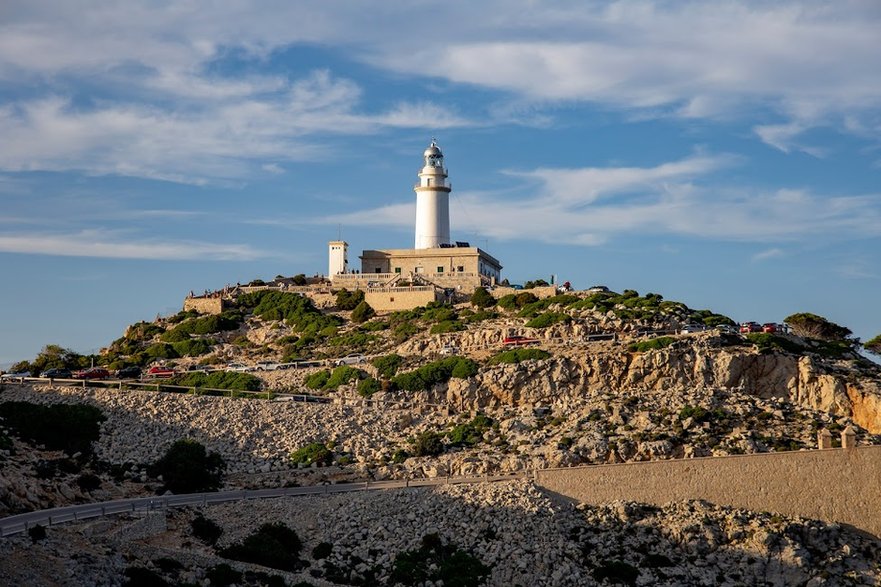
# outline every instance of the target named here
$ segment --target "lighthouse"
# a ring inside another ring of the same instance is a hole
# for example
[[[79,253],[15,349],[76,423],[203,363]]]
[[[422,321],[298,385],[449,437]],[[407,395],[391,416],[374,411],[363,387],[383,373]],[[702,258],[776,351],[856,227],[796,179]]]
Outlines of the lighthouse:
[[[433,138],[428,148],[424,152],[424,166],[418,175],[419,181],[414,187],[417,199],[415,234],[415,249],[425,249],[436,248],[450,244],[449,195],[451,191],[451,187],[447,180],[447,171],[444,165],[443,154]]]

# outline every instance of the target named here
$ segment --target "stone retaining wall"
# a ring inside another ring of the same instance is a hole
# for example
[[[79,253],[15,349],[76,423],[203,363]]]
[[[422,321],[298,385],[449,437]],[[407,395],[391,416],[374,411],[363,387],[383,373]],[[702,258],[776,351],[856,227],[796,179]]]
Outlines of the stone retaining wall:
[[[657,505],[685,499],[702,499],[720,505],[806,517],[848,524],[881,538],[881,446],[864,446],[848,449],[835,449],[688,459],[540,470],[536,472],[536,483],[549,490],[587,504],[600,504],[618,500],[635,501]]]

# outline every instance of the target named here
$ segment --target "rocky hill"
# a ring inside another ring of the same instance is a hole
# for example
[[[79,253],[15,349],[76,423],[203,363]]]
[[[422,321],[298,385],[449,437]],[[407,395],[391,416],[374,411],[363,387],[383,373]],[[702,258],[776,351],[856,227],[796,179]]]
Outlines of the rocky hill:
[[[177,440],[192,438],[226,461],[223,488],[249,488],[348,480],[477,475],[564,466],[816,448],[817,430],[854,426],[860,444],[881,444],[881,368],[857,354],[852,343],[778,334],[731,334],[726,317],[647,294],[565,294],[539,301],[522,294],[488,302],[424,308],[372,317],[355,294],[345,293],[321,310],[299,295],[256,291],[220,316],[200,316],[190,312],[134,325],[104,350],[98,360],[112,368],[161,362],[182,371],[196,365],[307,361],[314,366],[214,377],[214,385],[264,392],[259,398],[47,384],[3,385],[0,401],[94,406],[104,418],[90,454],[71,455],[18,438],[12,427],[0,432],[0,515],[66,504],[151,494],[164,488],[150,468]],[[528,486],[512,485],[350,498],[304,499],[323,521],[335,507],[354,517],[304,526],[296,515],[272,509],[298,507],[299,502],[257,505],[291,521],[308,541],[333,543],[332,555],[312,563],[312,584],[386,584],[396,553],[419,548],[422,536],[437,533],[492,568],[488,584],[589,585],[607,579],[632,584],[839,584],[841,577],[878,581],[877,543],[816,522],[785,520],[698,503],[674,504],[660,510],[629,504],[571,510]],[[96,546],[114,557],[73,567],[75,585],[106,572],[121,577],[123,556],[162,574],[171,582],[204,582],[215,550],[187,562],[176,575],[152,562],[169,548],[176,560],[196,548],[186,527],[192,511],[172,515],[168,531],[154,541]],[[497,514],[509,502],[529,515],[529,525],[515,515],[509,526],[461,528],[437,510],[437,524],[409,524],[383,504],[386,497],[407,512],[422,507],[457,511],[464,507],[472,521]],[[85,548],[74,530],[53,530],[38,551],[56,575],[69,551],[65,539]],[[83,359],[72,354],[44,353],[28,366],[55,367]],[[237,505],[205,510],[219,519],[233,540]],[[189,372],[170,382],[192,387],[210,387],[206,374]],[[328,404],[285,401],[285,393],[326,396]],[[536,343],[509,349],[503,340],[517,334]],[[363,352],[366,361],[337,367],[339,357]],[[3,543],[12,562],[25,538]],[[531,536],[547,535],[552,544],[537,549]],[[17,578],[14,563],[0,563],[1,572]],[[532,526],[546,515],[556,530]],[[43,583],[66,582],[48,571]]]

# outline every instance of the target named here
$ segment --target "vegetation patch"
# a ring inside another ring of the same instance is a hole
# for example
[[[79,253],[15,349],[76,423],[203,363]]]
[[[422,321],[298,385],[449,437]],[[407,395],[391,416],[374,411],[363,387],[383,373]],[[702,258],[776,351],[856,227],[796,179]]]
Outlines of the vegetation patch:
[[[498,306],[506,310],[512,311],[521,309],[530,304],[538,302],[538,297],[529,292],[524,292],[517,294],[509,294],[499,299],[497,303]]]
[[[504,351],[492,357],[489,361],[489,365],[502,364],[515,364],[527,360],[543,360],[551,357],[551,353],[542,349],[530,348],[517,348]]]
[[[804,351],[805,347],[787,338],[768,333],[749,333],[745,337],[756,346],[761,351],[766,351],[781,350],[798,354]]]
[[[652,350],[658,350],[668,347],[677,341],[674,337],[663,336],[642,341],[630,343],[627,348],[631,352],[646,352]]]
[[[430,330],[430,334],[441,334],[462,331],[466,329],[464,324],[457,320],[447,320],[433,324]]]
[[[329,370],[322,370],[313,373],[307,376],[304,381],[304,385],[309,389],[318,390],[324,387],[330,378],[331,374]]]
[[[425,431],[412,440],[412,454],[417,457],[430,456],[436,456],[442,454],[445,449],[442,437],[439,433],[432,431]],[[405,455],[404,460],[407,460]]]
[[[478,308],[488,308],[496,305],[496,299],[490,294],[486,288],[482,287],[476,287],[470,299],[470,304]]]
[[[436,385],[445,383],[452,378],[468,378],[477,374],[479,367],[477,363],[470,359],[461,357],[449,357],[423,366],[415,370],[396,375],[392,380],[397,388],[409,391],[419,391],[428,390]]]
[[[472,447],[482,442],[484,434],[493,426],[494,420],[484,415],[479,413],[471,421],[456,426],[446,434],[452,446],[468,447]]]
[[[46,406],[18,401],[0,403],[0,417],[10,433],[22,440],[37,444],[42,444],[52,450],[62,450],[70,454],[78,453],[91,454],[91,444],[100,438],[100,425],[107,419],[102,411],[96,407],[80,404],[58,404]]]
[[[254,534],[247,537],[241,542],[230,546],[222,550],[218,554],[225,558],[251,563],[287,571],[295,571],[299,566],[299,554],[302,547],[302,543],[295,531],[281,523],[263,524]]]
[[[371,363],[377,370],[380,376],[385,378],[390,379],[396,375],[404,360],[400,355],[393,354],[383,356],[374,358]]]
[[[785,322],[790,326],[795,334],[802,337],[826,341],[843,341],[852,335],[851,330],[847,328],[834,323],[821,316],[810,313],[796,313],[785,318]]]
[[[308,466],[314,463],[328,465],[332,463],[333,459],[333,452],[326,444],[319,442],[313,442],[302,447],[291,453],[290,457],[292,462],[301,465]]]
[[[173,378],[174,384],[188,387],[232,390],[245,391],[259,391],[262,386],[262,381],[257,377],[248,373],[244,373],[231,371],[215,371],[210,373],[200,372],[192,372]]]
[[[601,582],[607,579],[614,584],[620,583],[626,585],[635,586],[640,571],[634,566],[622,561],[614,560],[616,561],[609,561],[604,563],[593,571],[593,576],[597,581]]]
[[[396,556],[388,584],[401,584],[409,587],[424,584],[428,582],[441,583],[446,586],[467,587],[478,587],[490,576],[491,568],[483,563],[476,557],[452,544],[445,544],[437,534],[430,534],[423,537],[421,546],[418,550],[404,551]]]
[[[191,520],[191,529],[194,536],[206,544],[210,545],[214,545],[223,533],[223,529],[216,523],[212,520],[205,518],[201,513]]]
[[[354,310],[358,305],[364,301],[365,295],[362,290],[349,291],[344,288],[337,293],[336,300],[336,306],[341,310]]]
[[[545,312],[533,318],[526,323],[526,326],[532,328],[545,328],[561,322],[570,323],[572,319],[568,314],[561,312]]]
[[[221,456],[215,452],[208,453],[205,447],[197,441],[190,439],[183,439],[175,442],[158,461],[148,468],[148,474],[154,477],[162,475],[165,488],[177,494],[210,491],[215,491],[220,487],[224,470],[226,466]]]
[[[360,324],[370,320],[375,315],[375,311],[366,301],[362,301],[353,309],[351,317],[353,322]]]
[[[368,398],[381,390],[381,383],[373,377],[368,377],[359,382],[357,390],[360,396]]]
[[[214,341],[203,339],[189,339],[173,343],[172,347],[177,355],[183,357],[194,357],[204,355],[211,352]]]

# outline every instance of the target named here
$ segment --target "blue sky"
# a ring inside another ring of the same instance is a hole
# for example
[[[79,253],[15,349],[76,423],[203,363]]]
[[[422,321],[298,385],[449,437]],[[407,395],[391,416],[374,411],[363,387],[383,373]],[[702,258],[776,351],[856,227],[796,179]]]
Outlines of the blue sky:
[[[412,190],[424,148],[435,135],[444,151],[453,187],[451,210],[453,238],[478,244],[500,259],[512,283],[555,274],[581,288],[597,284],[655,292],[741,320],[777,321],[796,311],[812,311],[849,327],[864,340],[881,332],[881,34],[881,4],[872,1],[814,2],[394,2],[50,2],[6,0],[0,13],[0,366],[32,356],[47,342],[89,353],[108,343],[133,322],[178,310],[185,293],[276,275],[326,272],[326,243],[341,231],[353,250],[412,246],[415,199]]]

